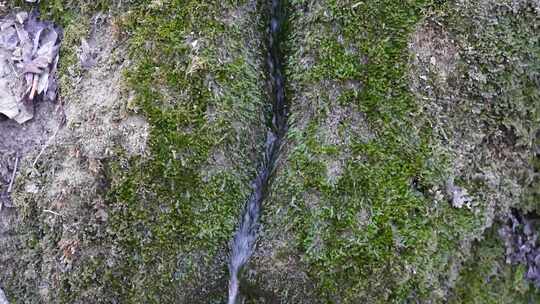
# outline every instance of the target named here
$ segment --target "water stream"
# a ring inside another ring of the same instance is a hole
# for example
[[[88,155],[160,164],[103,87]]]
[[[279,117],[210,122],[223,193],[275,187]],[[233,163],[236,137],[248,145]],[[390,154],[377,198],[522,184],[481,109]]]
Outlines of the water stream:
[[[287,107],[285,94],[281,47],[281,41],[284,24],[284,15],[283,0],[271,0],[269,7],[270,20],[269,24],[268,35],[267,67],[269,75],[271,88],[270,101],[272,106],[271,121],[268,127],[263,161],[252,184],[253,189],[240,218],[237,230],[231,243],[231,250],[229,264],[230,278],[228,304],[236,304],[239,298],[240,277],[243,268],[253,253],[256,240],[263,202],[268,192],[288,127],[287,118]]]

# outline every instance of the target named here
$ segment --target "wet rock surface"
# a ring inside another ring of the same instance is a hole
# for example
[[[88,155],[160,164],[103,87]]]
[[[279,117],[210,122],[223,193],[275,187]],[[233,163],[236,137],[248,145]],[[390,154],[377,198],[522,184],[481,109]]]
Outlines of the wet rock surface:
[[[508,263],[517,264],[523,264],[526,268],[525,279],[530,281],[540,288],[540,244],[539,240],[540,228],[540,216],[532,213],[527,214],[515,209],[510,213],[508,221],[499,230],[499,235],[504,241],[506,249],[506,259]]]
[[[270,83],[271,112],[264,152],[263,161],[257,173],[257,177],[252,183],[253,192],[247,202],[244,210],[239,221],[239,225],[231,243],[231,253],[229,267],[231,276],[229,284],[229,298],[228,303],[233,304],[238,302],[240,297],[240,285],[242,272],[244,267],[252,256],[258,235],[259,223],[264,202],[269,193],[273,176],[281,153],[288,127],[288,107],[285,92],[285,80],[282,59],[282,45],[284,37],[284,24],[287,13],[284,4],[281,0],[272,0],[269,6],[269,16],[267,61]],[[243,287],[244,291],[249,290],[249,287]]]

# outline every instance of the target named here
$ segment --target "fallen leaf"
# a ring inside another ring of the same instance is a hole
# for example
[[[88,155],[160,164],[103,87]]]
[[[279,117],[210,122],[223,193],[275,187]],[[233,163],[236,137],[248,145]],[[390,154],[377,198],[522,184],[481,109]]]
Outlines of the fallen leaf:
[[[14,96],[9,93],[10,91],[6,79],[0,79],[0,113],[6,116],[11,119],[15,118],[19,114],[18,101]]]
[[[24,123],[33,117],[34,101],[37,95],[46,100],[55,101],[57,94],[57,68],[62,31],[51,22],[39,20],[39,14],[36,9],[29,12],[21,12],[9,14],[0,19],[0,53],[9,53],[10,55],[2,57],[4,67],[0,76],[0,113],[20,123]],[[5,67],[12,67],[9,71]],[[38,1],[26,1],[30,2],[40,2]]]

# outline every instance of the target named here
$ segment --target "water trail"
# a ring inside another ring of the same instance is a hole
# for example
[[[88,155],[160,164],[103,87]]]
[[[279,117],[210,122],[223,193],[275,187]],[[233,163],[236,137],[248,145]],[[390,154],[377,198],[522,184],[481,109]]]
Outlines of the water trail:
[[[230,275],[228,304],[235,304],[239,297],[239,277],[243,268],[253,253],[263,201],[266,197],[288,127],[287,120],[287,110],[281,54],[280,42],[282,34],[284,18],[282,0],[270,0],[270,16],[267,61],[268,70],[270,78],[271,92],[272,117],[266,139],[263,161],[252,184],[253,189],[241,216],[238,228],[232,240],[229,267]]]

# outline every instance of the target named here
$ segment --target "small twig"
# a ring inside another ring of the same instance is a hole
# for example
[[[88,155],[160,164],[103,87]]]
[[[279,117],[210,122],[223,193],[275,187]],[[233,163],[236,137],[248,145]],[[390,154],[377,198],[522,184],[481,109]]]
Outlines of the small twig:
[[[20,76],[21,74],[22,73],[18,73],[15,69],[11,60],[8,61],[8,62],[11,69],[14,75]]]
[[[39,159],[44,152],[47,147],[49,146],[52,141],[56,136],[60,129],[62,125],[63,124],[59,124],[54,134],[53,134],[42,148],[34,161],[32,165],[32,167],[35,167]]]
[[[18,154],[16,157],[14,168],[12,173],[11,178],[7,191],[7,193],[11,193],[13,185],[15,179],[18,166],[19,158]]]
[[[51,210],[48,210],[46,209],[42,211],[47,212],[61,217],[62,215],[58,213]]]
[[[30,94],[29,97],[30,100],[33,100],[34,97],[37,89],[39,78],[40,77],[36,74],[33,74],[33,81]]]

